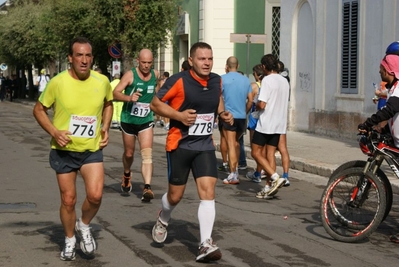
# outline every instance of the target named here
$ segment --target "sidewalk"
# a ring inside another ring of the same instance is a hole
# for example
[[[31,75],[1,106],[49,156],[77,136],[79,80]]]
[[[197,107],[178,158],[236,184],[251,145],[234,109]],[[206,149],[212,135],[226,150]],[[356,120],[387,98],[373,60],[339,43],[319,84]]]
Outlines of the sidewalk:
[[[288,131],[287,136],[287,144],[291,162],[290,168],[300,171],[314,174],[322,176],[329,177],[333,171],[336,168],[343,163],[351,160],[362,159],[366,160],[367,158],[360,150],[357,140],[348,140],[345,142],[332,139],[320,136],[305,133]],[[244,136],[245,151],[247,159],[252,159],[251,154],[249,138],[249,133]],[[155,126],[155,135],[158,142],[164,142],[164,134],[166,134],[165,130]],[[218,130],[214,130],[213,134],[215,142],[217,146],[217,151],[220,151],[220,134]],[[277,152],[276,157],[277,166],[281,166],[281,161],[280,154]]]
[[[290,157],[290,169],[322,176],[328,179],[331,174],[337,167],[346,162],[354,160],[367,160],[367,156],[362,153],[359,147],[357,139],[340,140],[318,135],[299,132],[287,131],[287,144]],[[394,190],[399,192],[399,180],[392,172],[387,165],[382,167],[390,180]],[[249,138],[249,133],[244,136],[244,141],[247,160],[247,164],[250,169],[255,167],[255,163],[252,163]],[[160,143],[165,144],[166,131],[163,128],[155,127],[155,134],[154,141]],[[217,151],[220,151],[220,134],[218,130],[214,130],[213,134],[215,142],[217,146]],[[276,160],[277,166],[281,166],[281,161],[280,154],[276,153]],[[221,158],[220,152],[216,155]]]
[[[321,176],[327,179],[336,168],[343,163],[354,160],[367,160],[367,156],[362,153],[359,147],[357,140],[353,139],[340,140],[324,136],[299,132],[287,131],[287,144],[290,157],[290,169],[313,174]],[[154,127],[154,142],[161,144],[165,144],[166,132],[162,127]],[[249,134],[244,136],[245,150],[249,168],[255,167],[251,156],[249,138]],[[383,168],[391,182],[392,186],[399,192],[399,181],[386,164]],[[217,146],[217,151],[220,151],[219,147],[220,135],[217,129],[213,133],[215,142]],[[14,99],[17,102],[28,105],[34,105],[34,101]],[[277,166],[281,166],[281,159],[279,153],[276,153],[276,160]],[[220,152],[216,155],[220,158]]]

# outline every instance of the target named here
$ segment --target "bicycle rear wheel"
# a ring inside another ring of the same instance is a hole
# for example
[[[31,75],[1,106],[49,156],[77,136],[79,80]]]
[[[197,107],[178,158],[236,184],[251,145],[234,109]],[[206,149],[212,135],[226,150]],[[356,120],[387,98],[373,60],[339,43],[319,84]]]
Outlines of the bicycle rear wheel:
[[[320,210],[321,219],[323,226],[329,235],[338,241],[347,242],[357,242],[366,238],[375,231],[383,220],[386,208],[386,195],[384,185],[378,177],[371,172],[363,173],[363,168],[350,168],[341,171],[334,176],[328,184],[322,195]],[[365,178],[365,187],[363,195],[357,193],[359,180]]]

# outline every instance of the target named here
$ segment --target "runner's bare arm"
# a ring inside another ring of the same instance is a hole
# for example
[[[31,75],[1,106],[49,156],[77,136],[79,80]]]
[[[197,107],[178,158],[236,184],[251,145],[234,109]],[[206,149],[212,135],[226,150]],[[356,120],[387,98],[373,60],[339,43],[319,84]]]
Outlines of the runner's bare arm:
[[[219,117],[224,121],[230,124],[231,125],[233,125],[234,121],[234,119],[231,113],[230,112],[225,110],[224,101],[222,96],[220,96],[219,104],[217,112],[218,116]]]
[[[71,140],[68,136],[68,135],[72,134],[68,131],[61,131],[56,128],[52,123],[49,118],[46,112],[48,108],[44,106],[41,102],[37,101],[35,106],[33,110],[33,114],[35,118],[41,127],[50,135],[54,138],[59,145],[63,147],[67,145]]]
[[[131,102],[132,100],[131,101],[132,96],[126,95],[123,93],[122,93],[125,89],[127,87],[133,83],[133,73],[130,69],[128,72],[123,75],[120,81],[116,87],[113,92],[113,96],[114,100],[122,101],[127,102]]]
[[[195,110],[193,109],[188,109],[181,112],[178,111],[174,109],[170,106],[161,101],[157,96],[154,96],[153,100],[151,102],[150,107],[153,112],[161,116],[180,121],[185,125],[187,126],[192,125],[195,121],[197,115]]]
[[[101,134],[102,138],[100,142],[100,147],[101,149],[108,145],[109,138],[109,134],[108,134],[112,118],[113,110],[113,106],[112,101],[107,101],[104,103],[103,112],[103,118],[102,123]]]

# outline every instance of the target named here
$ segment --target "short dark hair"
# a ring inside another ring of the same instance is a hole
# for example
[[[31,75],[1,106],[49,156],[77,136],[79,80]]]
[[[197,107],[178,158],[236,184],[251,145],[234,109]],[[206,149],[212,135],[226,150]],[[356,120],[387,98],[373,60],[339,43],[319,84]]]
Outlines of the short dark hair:
[[[163,74],[163,76],[167,78],[171,76],[170,75],[168,71],[167,73],[166,70]]]
[[[278,72],[280,73],[284,71],[285,66],[283,62],[282,61],[278,61]]]
[[[208,43],[202,42],[198,42],[194,44],[193,44],[191,48],[190,49],[190,57],[193,57],[197,49],[202,48],[204,48],[212,50],[212,48]]]
[[[270,54],[265,54],[261,59],[261,63],[265,68],[266,70],[270,71],[274,71],[278,72],[279,70],[278,65],[278,61],[276,57],[274,55]]]
[[[75,38],[70,42],[68,51],[68,55],[72,56],[73,54],[73,46],[75,43],[86,44],[86,43],[90,44],[91,47],[92,45],[88,38],[84,37],[77,37]]]
[[[188,61],[189,60],[184,60],[181,66],[181,67],[184,71],[192,69],[191,68],[191,67]]]
[[[263,75],[264,77],[264,72],[262,66],[262,64],[258,64],[254,66],[252,70],[253,70],[253,73],[256,73],[260,79]]]

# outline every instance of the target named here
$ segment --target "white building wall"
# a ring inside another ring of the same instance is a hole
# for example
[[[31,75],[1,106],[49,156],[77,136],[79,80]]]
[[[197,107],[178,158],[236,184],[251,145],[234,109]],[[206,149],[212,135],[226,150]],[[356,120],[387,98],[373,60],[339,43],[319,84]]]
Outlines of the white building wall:
[[[386,47],[392,42],[399,39],[398,19],[399,9],[399,0],[386,0],[382,1],[368,0],[359,0],[359,7],[358,70],[358,94],[341,94],[341,52],[342,38],[341,34],[342,22],[342,0],[281,0],[281,29],[280,58],[290,70],[291,84],[290,127],[294,130],[317,132],[335,135],[342,135],[351,131],[355,132],[357,123],[376,111],[376,107],[371,100],[374,94],[372,83],[380,83],[379,64],[385,52]]]
[[[200,14],[199,18],[200,22],[199,27],[199,40],[208,43],[212,46],[214,59],[213,72],[220,74],[220,75],[225,73],[225,65],[228,57],[234,55],[234,44],[230,42],[230,33],[234,33],[234,0],[200,0]]]

